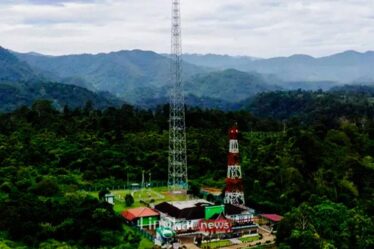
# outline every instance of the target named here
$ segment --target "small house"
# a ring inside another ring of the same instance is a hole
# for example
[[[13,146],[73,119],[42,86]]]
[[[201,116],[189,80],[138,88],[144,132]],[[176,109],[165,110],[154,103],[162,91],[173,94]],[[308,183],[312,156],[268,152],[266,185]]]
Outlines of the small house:
[[[135,225],[139,227],[147,227],[147,226],[151,228],[154,226],[155,228],[157,224],[158,224],[160,215],[158,212],[153,209],[146,207],[140,207],[138,208],[134,208],[122,211],[122,217],[130,224]]]
[[[105,194],[104,198],[106,202],[112,205],[116,204],[115,203],[115,196],[113,194],[109,193],[110,194]]]
[[[277,214],[260,214],[259,217],[259,224],[271,232],[276,232],[279,223],[283,218],[284,217]]]

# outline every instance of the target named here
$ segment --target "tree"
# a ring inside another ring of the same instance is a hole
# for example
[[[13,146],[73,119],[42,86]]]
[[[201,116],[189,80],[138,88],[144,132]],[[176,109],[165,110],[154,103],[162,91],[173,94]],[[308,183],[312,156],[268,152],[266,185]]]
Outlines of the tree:
[[[190,194],[194,196],[200,196],[201,194],[201,189],[200,185],[194,182],[191,182],[189,185],[188,195],[189,194]]]
[[[60,191],[60,189],[55,179],[54,179],[50,177],[42,179],[40,182],[38,182],[34,188],[34,192],[38,195],[47,196],[52,196],[57,195]]]
[[[130,207],[131,206],[134,204],[134,199],[132,195],[131,194],[127,194],[125,197],[125,202],[126,206]]]
[[[104,190],[100,190],[98,196],[100,200],[104,201],[105,199],[105,195],[110,194],[110,191],[107,189],[102,189]]]
[[[212,202],[216,201],[215,200],[215,196],[214,198],[213,194],[209,193],[207,196],[207,201]]]
[[[312,206],[305,203],[289,212],[281,222],[277,234],[277,244],[284,246],[288,246],[293,249],[300,248],[337,248],[341,249],[360,248],[371,248],[374,244],[373,236],[374,232],[374,226],[371,219],[364,214],[361,210],[357,209],[349,210],[345,205],[325,200]]]

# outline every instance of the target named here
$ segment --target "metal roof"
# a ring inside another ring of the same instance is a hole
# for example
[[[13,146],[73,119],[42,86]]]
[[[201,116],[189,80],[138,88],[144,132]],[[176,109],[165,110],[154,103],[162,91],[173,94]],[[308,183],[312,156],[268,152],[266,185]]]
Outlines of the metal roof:
[[[126,210],[122,212],[122,216],[127,220],[131,221],[137,218],[145,217],[158,216],[159,214],[158,212],[150,208],[146,207],[138,207],[140,208],[135,208]]]
[[[269,220],[274,222],[278,222],[282,220],[283,218],[284,217],[277,214],[260,214],[260,216],[265,218]]]

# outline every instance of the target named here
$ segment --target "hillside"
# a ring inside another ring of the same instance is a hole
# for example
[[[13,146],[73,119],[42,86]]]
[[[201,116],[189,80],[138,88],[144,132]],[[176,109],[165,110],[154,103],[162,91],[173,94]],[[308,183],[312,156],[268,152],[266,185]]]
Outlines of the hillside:
[[[7,50],[3,48],[0,45],[0,82],[11,81],[22,81],[35,80],[41,78],[41,76],[35,71],[26,63],[22,62],[19,61],[16,56],[15,56]]]
[[[190,106],[197,106],[205,109],[209,109],[213,108],[223,110],[229,110],[238,109],[240,105],[240,102],[254,96],[258,93],[279,90],[283,89],[281,87],[268,83],[268,81],[259,74],[242,72],[233,69],[221,71],[204,73],[195,75],[186,80],[184,88],[186,96],[186,104]],[[129,102],[141,107],[150,108],[167,103],[169,100],[168,94],[169,88],[165,86],[160,88],[154,87],[140,87],[132,91],[130,96],[126,98]]]
[[[285,81],[334,81],[342,83],[349,83],[354,81],[361,82],[374,81],[374,71],[371,69],[374,64],[374,51],[369,51],[364,53],[360,53],[355,51],[347,51],[326,57],[315,58],[308,55],[295,55],[287,57],[280,57],[265,59],[254,59],[251,57],[240,57],[212,55],[187,55],[183,58],[188,62],[207,67],[222,69],[234,68],[238,70],[250,72],[255,71],[262,74],[271,74]]]
[[[374,97],[374,83],[367,83],[367,85],[360,85],[358,84],[354,85],[350,85],[338,86],[334,87],[329,91],[331,92],[335,92],[348,94],[351,93],[362,94],[367,96]]]
[[[212,55],[184,55],[184,60],[197,64],[184,63],[184,69],[185,91],[187,104],[204,108],[217,108],[225,110],[237,109],[241,102],[260,93],[281,90],[295,90],[299,89],[308,90],[328,90],[342,85],[335,78],[330,76],[335,74],[339,76],[349,73],[346,80],[355,75],[360,79],[371,79],[365,73],[372,54],[368,53],[362,54],[351,51],[327,57],[318,58],[302,55],[297,55],[289,57],[266,59]],[[44,78],[50,81],[79,86],[94,92],[106,91],[122,99],[127,102],[141,107],[152,108],[160,104],[168,103],[169,66],[170,61],[167,55],[160,55],[154,52],[137,50],[107,53],[58,56],[47,56],[35,53],[10,53],[3,49],[6,55],[2,61],[7,68],[2,74],[4,79],[13,79],[10,81],[28,81],[32,79]],[[314,78],[306,75],[314,70],[319,73]],[[220,69],[228,67],[241,69]],[[354,73],[349,72],[354,69]]]
[[[374,91],[369,87],[362,87],[365,91],[358,91],[356,87],[346,87],[342,88],[337,88],[330,92],[324,92],[320,91],[316,92],[299,90],[295,91],[290,91],[262,93],[258,95],[254,98],[248,101],[244,108],[257,116],[273,118],[280,120],[293,119],[299,120],[303,123],[313,124],[321,121],[321,119],[327,122],[340,122],[339,118],[342,119],[356,120],[358,122],[362,122],[363,118],[374,119],[374,108],[373,93],[368,90]]]
[[[46,102],[40,102],[30,109],[26,108],[0,116],[0,248],[140,248],[140,237],[128,231],[119,214],[114,212],[113,206],[98,198],[98,192],[86,192],[81,189],[105,190],[141,182],[143,172],[152,172],[152,183],[166,182],[168,167],[168,123],[169,113],[166,106],[151,112],[128,106],[101,111],[88,111],[80,110],[59,112]],[[373,248],[374,227],[373,223],[374,131],[373,119],[368,119],[364,126],[359,120],[364,120],[365,103],[335,105],[334,95],[324,97],[324,106],[317,106],[310,113],[306,112],[301,121],[313,119],[315,123],[288,121],[284,132],[282,122],[266,118],[259,118],[246,111],[232,112],[186,108],[189,185],[199,192],[201,186],[223,187],[225,183],[228,143],[227,130],[236,120],[241,132],[239,138],[246,205],[261,213],[279,213],[285,216],[277,233],[279,243],[292,244],[294,249],[317,248],[324,243],[330,243],[329,248]],[[303,92],[296,92],[288,98],[275,97],[281,107],[288,107],[290,100],[303,97]],[[325,119],[323,113],[327,107],[332,115],[330,119]],[[348,117],[341,109],[347,110],[354,115]],[[123,196],[115,200],[123,206]],[[145,200],[134,195],[137,203]],[[305,228],[301,227],[300,221],[305,221]],[[313,93],[316,100],[321,93]]]
[[[82,81],[90,85],[86,87],[100,91],[108,91],[115,95],[126,99],[133,97],[132,92],[138,88],[147,87],[161,87],[169,84],[170,59],[150,51],[133,50],[131,51],[123,51],[97,54],[95,55],[89,54],[58,56],[46,56],[31,54],[26,54],[16,53],[16,56],[21,60],[26,62],[31,66],[40,70],[50,75],[54,75],[59,80],[67,80],[72,83],[78,84]],[[203,72],[204,70],[197,66],[186,63],[183,65],[184,71],[184,77],[187,78],[194,74]]]
[[[245,56],[232,56],[228,55],[208,54],[204,55],[200,54],[183,54],[183,59],[187,62],[197,65],[210,68],[218,69],[222,70],[231,68],[236,69],[240,68],[244,65],[245,65],[249,62],[260,59],[258,58],[251,57]]]
[[[237,103],[258,93],[282,89],[279,87],[268,83],[258,74],[251,74],[231,69],[222,71],[196,75],[186,82],[185,87],[185,91],[190,94],[200,97],[208,97],[222,100],[231,103]]]
[[[44,100],[49,100],[53,102],[54,107],[61,110],[67,105],[71,108],[83,107],[89,101],[92,103],[93,107],[100,109],[112,106],[119,106],[124,103],[107,93],[94,93],[86,89],[77,86],[61,84],[62,83],[50,83],[29,82],[25,83],[0,83],[0,112],[9,112],[21,106],[30,106],[37,100],[43,99]]]

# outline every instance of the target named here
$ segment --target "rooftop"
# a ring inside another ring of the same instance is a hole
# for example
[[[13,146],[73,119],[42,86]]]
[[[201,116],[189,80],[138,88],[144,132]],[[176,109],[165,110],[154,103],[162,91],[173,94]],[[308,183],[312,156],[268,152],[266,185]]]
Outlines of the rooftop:
[[[154,216],[158,216],[159,214],[158,212],[150,208],[146,207],[138,207],[140,208],[135,208],[126,210],[122,212],[122,216],[127,220],[131,221],[137,218],[148,217]]]
[[[218,188],[207,187],[203,187],[202,190],[204,192],[212,194],[214,196],[218,196],[222,194],[222,190]]]
[[[194,200],[182,201],[180,201],[168,202],[175,207],[181,210],[183,209],[196,207],[201,206],[209,206],[214,204],[203,199],[196,199]]]
[[[165,202],[155,205],[155,209],[162,213],[166,214],[177,219],[183,219],[190,220],[201,219],[205,218],[205,207],[210,206],[214,206],[214,204],[202,199],[198,199],[196,200],[185,201]],[[225,214],[230,215],[237,215],[252,212],[252,210],[248,208],[229,204],[225,204]]]
[[[284,217],[277,214],[260,214],[260,216],[265,218],[269,220],[274,222],[278,222],[282,220],[283,218]]]

